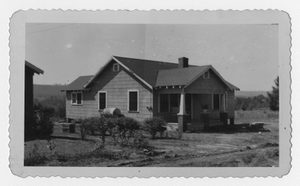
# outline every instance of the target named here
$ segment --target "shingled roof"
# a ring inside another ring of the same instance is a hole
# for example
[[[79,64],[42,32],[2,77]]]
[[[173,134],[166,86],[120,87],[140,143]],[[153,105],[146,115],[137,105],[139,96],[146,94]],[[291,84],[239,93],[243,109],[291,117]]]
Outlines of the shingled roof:
[[[128,58],[116,56],[114,56],[115,58],[127,67],[153,87],[157,86],[156,85],[156,81],[159,69],[160,70],[173,69],[178,68],[178,64],[174,63],[158,61],[148,60],[140,59]]]
[[[219,74],[211,65],[201,66],[189,65],[189,68],[178,68],[178,64],[174,63],[159,61],[148,60],[142,59],[129,58],[117,56],[113,56],[94,76],[82,76],[78,78],[69,85],[67,86],[66,90],[82,90],[88,87],[99,74],[104,70],[107,65],[113,61],[117,62],[131,73],[133,74],[150,88],[161,86],[169,86],[186,85],[190,83],[195,80],[198,76],[202,74],[209,69],[211,69],[216,72],[216,73],[225,84],[231,89],[239,90],[238,88],[224,80]]]
[[[79,77],[71,83],[64,89],[63,88],[63,92],[65,90],[84,90],[84,84],[85,86],[88,82],[93,76],[94,75],[89,75],[91,76],[81,76]]]
[[[193,80],[200,74],[204,73],[210,66],[200,66],[198,67],[180,68],[165,70],[159,70],[157,77],[156,83],[155,87],[162,86],[172,86],[185,85],[192,81]]]

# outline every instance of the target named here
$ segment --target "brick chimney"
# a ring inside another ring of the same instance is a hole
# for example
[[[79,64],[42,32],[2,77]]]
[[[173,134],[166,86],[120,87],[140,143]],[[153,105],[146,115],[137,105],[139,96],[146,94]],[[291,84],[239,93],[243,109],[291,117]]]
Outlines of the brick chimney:
[[[188,58],[184,57],[180,57],[182,58],[179,58],[179,61],[178,68],[187,68],[189,66],[188,62]]]

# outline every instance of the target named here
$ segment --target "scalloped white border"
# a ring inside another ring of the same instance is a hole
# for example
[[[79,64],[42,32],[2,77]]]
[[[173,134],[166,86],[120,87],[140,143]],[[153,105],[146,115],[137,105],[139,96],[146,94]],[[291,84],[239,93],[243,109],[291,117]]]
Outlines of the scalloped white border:
[[[10,24],[10,86],[10,99],[11,103],[10,108],[10,167],[13,173],[21,177],[36,176],[51,177],[49,176],[72,177],[142,177],[211,177],[259,177],[276,176],[281,177],[289,172],[291,165],[291,145],[290,140],[291,136],[290,97],[290,72],[291,68],[290,63],[290,50],[291,44],[290,31],[290,20],[288,14],[282,11],[274,10],[255,10],[233,11],[229,10],[225,11],[220,10],[216,11],[181,11],[177,10],[173,11],[127,11],[123,10],[115,11],[89,11],[83,10],[79,11],[45,10],[29,10],[25,11],[19,11],[13,14]],[[280,88],[280,157],[278,168],[175,168],[118,168],[90,167],[86,168],[80,167],[23,167],[23,160],[24,144],[23,140],[24,96],[22,91],[19,91],[23,86],[25,50],[25,22],[37,22],[94,23],[141,23],[148,24],[152,23],[169,24],[208,24],[208,20],[210,24],[229,24],[227,23],[240,24],[279,23],[279,64]]]

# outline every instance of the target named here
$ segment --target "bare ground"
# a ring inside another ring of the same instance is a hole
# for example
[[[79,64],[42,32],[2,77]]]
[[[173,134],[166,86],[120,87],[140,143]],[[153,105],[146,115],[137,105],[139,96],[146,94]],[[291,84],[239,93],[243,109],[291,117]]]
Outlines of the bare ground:
[[[100,140],[98,136],[88,136],[88,140],[84,141],[80,140],[80,135],[78,129],[76,134],[62,133],[61,127],[56,125],[52,140],[55,145],[54,149],[51,151],[46,140],[30,141],[25,143],[25,157],[32,157],[32,152],[35,145],[39,154],[47,158],[38,165],[49,166],[129,166],[172,167],[262,167],[279,166],[278,123],[273,121],[264,125],[262,129],[250,129],[241,124],[239,128],[232,130],[227,130],[221,127],[210,131],[198,133],[185,133],[179,141],[176,134],[171,132],[168,138],[149,140],[150,147],[134,148],[130,146],[114,146],[111,137],[107,137],[106,146],[103,148],[99,148]]]

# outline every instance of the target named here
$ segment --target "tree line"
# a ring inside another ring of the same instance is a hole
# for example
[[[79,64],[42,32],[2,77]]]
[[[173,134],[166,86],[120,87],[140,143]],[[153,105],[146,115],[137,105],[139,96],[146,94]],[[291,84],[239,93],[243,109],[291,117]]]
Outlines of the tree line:
[[[262,94],[257,96],[251,97],[236,97],[235,100],[235,110],[246,110],[261,109],[265,109],[270,108],[270,110],[274,111],[278,111],[279,109],[279,77],[278,77],[274,80],[275,86],[272,86],[272,92],[268,92],[267,95],[267,97],[263,95]]]

